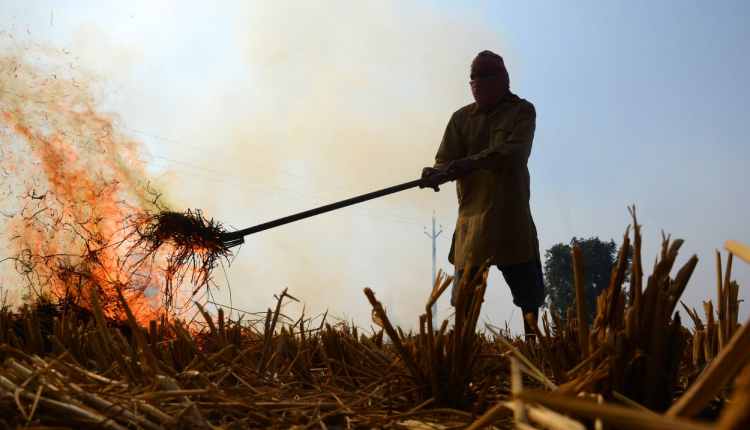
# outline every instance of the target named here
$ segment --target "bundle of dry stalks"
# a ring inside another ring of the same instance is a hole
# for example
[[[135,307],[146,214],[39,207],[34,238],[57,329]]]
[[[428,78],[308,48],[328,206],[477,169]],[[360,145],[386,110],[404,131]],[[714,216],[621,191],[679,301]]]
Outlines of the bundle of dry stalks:
[[[174,306],[176,288],[182,284],[189,273],[189,280],[194,287],[193,296],[199,288],[209,285],[212,272],[222,259],[227,260],[232,256],[231,251],[221,238],[225,231],[220,222],[205,218],[200,210],[182,212],[164,211],[144,213],[134,218],[124,241],[129,247],[128,256],[138,255],[127,269],[135,273],[145,261],[156,259],[163,252],[166,260],[164,271],[165,285],[162,292],[165,304],[168,309]]]
[[[432,292],[425,306],[425,313],[419,317],[419,333],[406,338],[401,331],[393,328],[383,308],[370,289],[365,289],[365,294],[372,305],[376,322],[384,329],[400,359],[418,388],[421,399],[434,405],[463,408],[474,405],[475,409],[485,402],[488,395],[496,394],[502,385],[502,381],[492,377],[494,372],[498,372],[503,364],[481,358],[496,357],[498,353],[494,343],[478,333],[476,327],[487,284],[487,265],[470,279],[467,274],[459,283],[456,308],[466,312],[456,312],[453,325],[449,330],[449,320],[444,320],[437,331],[434,330],[432,310],[433,305],[453,281],[451,277],[438,276]],[[481,380],[473,379],[477,373],[489,375]]]
[[[469,427],[475,429],[491,423],[506,411],[513,411],[516,427],[524,429],[542,428],[565,429],[601,428],[605,425],[620,429],[744,429],[750,425],[750,364],[750,321],[743,326],[737,325],[738,285],[730,279],[733,252],[750,261],[750,254],[741,254],[747,248],[735,242],[727,242],[729,254],[726,272],[722,272],[720,256],[717,251],[718,314],[716,323],[710,302],[706,307],[708,323],[704,324],[694,310],[685,307],[694,322],[695,331],[692,335],[680,323],[675,307],[697,262],[695,255],[679,270],[673,279],[669,276],[681,242],[663,238],[661,255],[644,291],[642,284],[640,227],[633,207],[634,255],[630,290],[626,301],[621,288],[629,240],[627,231],[608,289],[598,298],[597,316],[591,328],[584,322],[585,302],[582,298],[580,251],[573,249],[574,277],[577,289],[577,313],[570,312],[566,321],[553,314],[554,326],[545,317],[540,342],[521,344],[519,349],[508,347],[521,362],[514,362],[516,377],[512,377],[513,402],[499,402]],[[534,379],[544,378],[541,368],[548,371],[559,385],[545,384],[550,391],[524,389],[520,375],[524,373]],[[704,420],[719,419],[716,427]]]

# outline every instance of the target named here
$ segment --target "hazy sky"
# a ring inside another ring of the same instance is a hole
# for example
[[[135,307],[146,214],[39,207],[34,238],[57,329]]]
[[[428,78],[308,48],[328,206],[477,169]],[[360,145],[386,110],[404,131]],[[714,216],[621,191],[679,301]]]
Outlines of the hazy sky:
[[[17,44],[32,43],[65,49],[77,66],[93,74],[102,111],[111,113],[121,131],[143,142],[143,154],[158,185],[175,208],[203,208],[207,214],[239,228],[416,178],[423,166],[430,165],[450,113],[470,102],[468,66],[475,53],[488,48],[506,57],[513,91],[536,104],[537,132],[531,157],[532,207],[543,249],[576,236],[620,240],[629,220],[626,205],[636,203],[644,235],[644,260],[649,274],[663,230],[685,240],[678,265],[695,252],[701,260],[683,298],[692,307],[715,295],[714,251],[728,239],[750,242],[747,162],[750,89],[740,78],[750,76],[748,2],[637,1],[517,2],[305,2],[192,2],[182,1],[80,2],[0,0],[0,29]],[[307,303],[308,313],[324,310],[368,326],[370,312],[361,288],[371,286],[400,324],[413,326],[431,288],[431,241],[422,233],[434,210],[445,231],[438,240],[439,267],[453,272],[446,257],[457,210],[454,187],[448,184],[437,194],[429,190],[414,190],[251,236],[227,272],[235,307],[256,311],[273,304],[272,294],[286,288]],[[519,317],[500,274],[492,270],[482,321],[519,327]],[[734,272],[743,298],[750,281],[750,267],[737,261]],[[227,288],[222,289],[220,300],[228,302]]]

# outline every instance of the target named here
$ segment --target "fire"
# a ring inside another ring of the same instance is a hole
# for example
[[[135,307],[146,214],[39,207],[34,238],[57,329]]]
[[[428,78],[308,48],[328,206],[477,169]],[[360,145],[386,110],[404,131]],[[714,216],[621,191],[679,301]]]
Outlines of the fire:
[[[100,297],[105,297],[104,310],[111,317],[122,316],[115,294],[119,288],[139,322],[144,323],[163,314],[164,299],[161,288],[170,274],[164,271],[166,254],[151,255],[133,248],[134,240],[128,229],[134,221],[157,209],[154,198],[145,187],[145,164],[141,159],[141,144],[117,131],[113,124],[113,116],[99,113],[87,81],[73,72],[65,77],[28,63],[17,56],[2,56],[0,60],[0,149],[0,167],[7,173],[0,184],[13,192],[3,200],[8,246],[22,281],[32,294],[72,299],[90,305],[92,289],[97,289]]]

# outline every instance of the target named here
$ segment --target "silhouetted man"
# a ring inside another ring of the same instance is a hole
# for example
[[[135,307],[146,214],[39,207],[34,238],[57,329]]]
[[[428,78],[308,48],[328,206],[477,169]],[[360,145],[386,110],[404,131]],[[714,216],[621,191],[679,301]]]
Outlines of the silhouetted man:
[[[530,209],[530,180],[527,163],[531,150],[535,127],[535,110],[532,104],[510,92],[508,73],[501,56],[489,51],[483,51],[478,54],[471,64],[470,85],[475,102],[456,111],[450,119],[435,158],[435,166],[423,168],[422,176],[427,185],[436,185],[445,180],[441,172],[456,176],[459,213],[448,260],[456,267],[451,302],[455,307],[459,281],[466,270],[475,273],[486,260],[499,268],[511,290],[514,304],[536,321],[539,307],[544,301],[544,288],[537,233]],[[525,333],[530,334],[530,328],[524,318]]]

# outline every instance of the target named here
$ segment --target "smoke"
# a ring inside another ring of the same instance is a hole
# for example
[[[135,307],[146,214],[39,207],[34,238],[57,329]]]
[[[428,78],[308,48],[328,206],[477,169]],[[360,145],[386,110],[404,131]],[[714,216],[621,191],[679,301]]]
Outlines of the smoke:
[[[383,2],[364,4],[336,1],[322,7],[293,3],[224,4],[216,9],[200,4],[164,4],[157,15],[147,2],[118,7],[117,14],[102,5],[83,14],[79,8],[54,9],[54,26],[49,27],[46,13],[31,25],[30,38],[69,50],[77,68],[90,71],[103,85],[97,101],[101,108],[118,112],[114,129],[143,143],[150,180],[176,210],[197,207],[228,225],[240,228],[416,178],[423,166],[431,164],[449,114],[470,101],[468,67],[473,55],[485,48],[504,53],[512,73],[515,59],[498,35],[480,16],[420,3]],[[272,294],[285,288],[304,301],[307,314],[328,311],[367,326],[370,313],[361,288],[372,287],[399,323],[412,326],[428,295],[431,267],[430,242],[421,232],[435,209],[446,230],[438,244],[439,267],[448,268],[446,258],[456,207],[452,184],[436,194],[429,190],[412,190],[250,236],[225,274],[228,284],[215,299],[236,307],[253,311],[269,306]]]
[[[477,17],[454,16],[429,6],[398,3],[359,4],[332,2],[323,7],[292,4],[246,9],[239,19],[238,48],[247,68],[245,79],[231,82],[218,106],[222,118],[210,130],[229,142],[213,155],[214,163],[231,172],[246,172],[246,182],[263,184],[263,189],[218,194],[215,209],[236,224],[251,224],[417,178],[422,167],[431,164],[446,122],[452,111],[469,102],[468,66],[475,53],[488,46],[501,50],[495,35],[479,23]],[[249,237],[250,258],[241,254],[231,269],[235,279],[244,279],[249,285],[234,288],[235,300],[249,295],[262,304],[269,288],[290,287],[311,309],[324,309],[367,325],[370,313],[361,288],[372,287],[401,324],[413,326],[429,292],[430,244],[421,232],[435,207],[450,221],[456,208],[451,184],[440,195],[426,190],[413,190]],[[449,233],[442,243],[442,254],[447,254]]]

